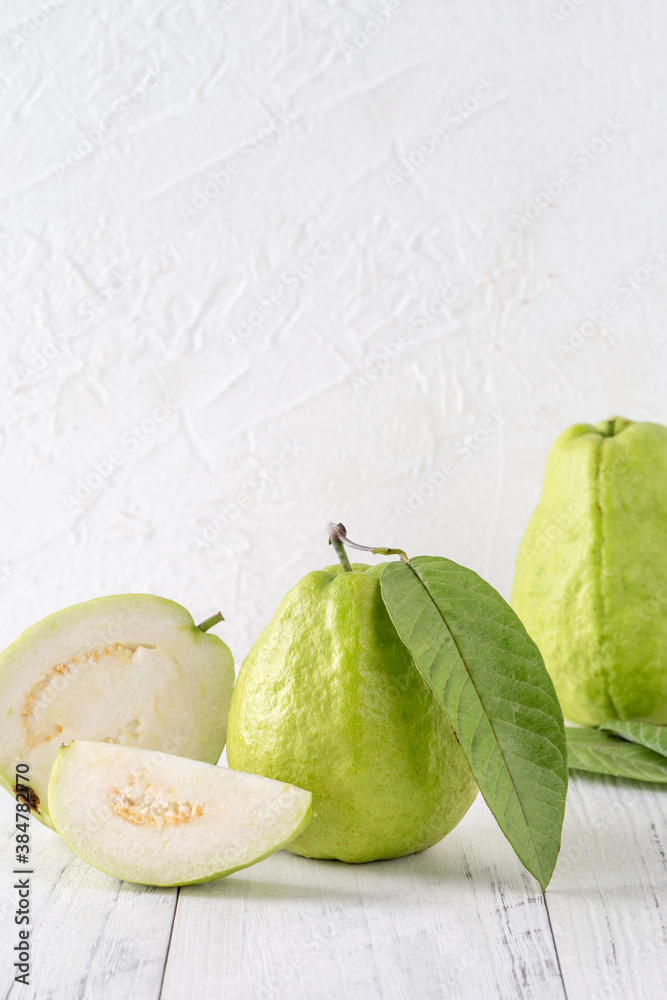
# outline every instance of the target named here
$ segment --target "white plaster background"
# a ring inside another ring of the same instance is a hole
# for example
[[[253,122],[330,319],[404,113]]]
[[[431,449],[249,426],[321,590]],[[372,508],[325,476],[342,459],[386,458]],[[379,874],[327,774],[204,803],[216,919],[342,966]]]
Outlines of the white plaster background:
[[[45,7],[5,0],[0,6],[0,266],[1,298],[0,526],[2,645],[47,612],[100,594],[148,590],[182,602],[200,619],[221,607],[228,622],[220,629],[239,661],[287,588],[305,572],[333,561],[324,530],[329,519],[343,520],[355,541],[403,546],[411,554],[443,554],[472,566],[508,596],[517,544],[539,493],[547,449],[567,424],[617,414],[665,422],[667,266],[657,271],[627,300],[612,288],[667,241],[667,133],[665,127],[667,8],[656,1],[584,0],[554,24],[558,1],[405,0],[367,46],[360,32],[389,4],[383,0],[224,0],[49,2]],[[191,219],[182,208],[280,112],[292,120]],[[150,70],[161,75],[94,150],[69,169],[54,168]],[[619,306],[601,328],[565,359],[556,347],[610,296]],[[573,181],[526,227],[511,218],[566,168]],[[448,119],[448,137],[405,179],[388,178],[426,136]],[[339,245],[306,281],[288,288],[280,275],[303,260],[321,239]],[[65,497],[116,450],[122,464],[76,508]],[[229,337],[260,300],[279,288],[285,298],[245,341]],[[483,79],[494,81],[494,96],[457,128],[447,112],[473,95]],[[619,134],[583,171],[570,159],[599,134],[611,118]],[[447,460],[455,466],[444,484],[412,514],[400,509]],[[162,399],[174,410],[142,443],[127,435]],[[478,432],[493,411],[503,423],[470,457],[460,454],[465,436]],[[253,476],[276,461],[287,444],[300,453],[260,490]],[[452,285],[461,290],[449,309],[430,322],[414,323]],[[100,311],[85,303],[113,283],[115,271],[127,282]],[[220,514],[244,492],[252,500],[226,528]],[[53,338],[72,322],[81,329],[61,348]],[[217,518],[206,547],[192,545]]]

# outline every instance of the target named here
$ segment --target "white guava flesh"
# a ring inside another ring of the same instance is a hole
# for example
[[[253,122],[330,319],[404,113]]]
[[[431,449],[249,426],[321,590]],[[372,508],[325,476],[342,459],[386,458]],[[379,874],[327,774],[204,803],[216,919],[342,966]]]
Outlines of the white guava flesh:
[[[178,604],[152,595],[124,595],[100,598],[67,608],[30,627],[0,657],[0,784],[14,793],[17,763],[29,764],[30,802],[38,819],[51,827],[46,798],[50,772],[60,745],[78,739],[133,745],[216,763],[224,747],[227,716],[234,679],[233,655],[222,640],[199,629],[188,612]]]
[[[311,815],[311,793],[276,780],[153,751],[103,743],[75,741],[59,750],[48,788],[49,809],[55,829],[76,855],[100,871],[127,881],[158,886],[182,885],[213,880],[258,862],[289,843],[306,827]]]

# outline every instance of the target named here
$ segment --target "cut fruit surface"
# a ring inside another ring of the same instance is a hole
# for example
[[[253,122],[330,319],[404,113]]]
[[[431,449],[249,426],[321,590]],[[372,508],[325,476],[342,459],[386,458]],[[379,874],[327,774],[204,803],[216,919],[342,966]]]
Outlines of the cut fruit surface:
[[[64,609],[27,629],[0,657],[0,784],[13,792],[16,763],[27,762],[36,816],[47,825],[51,825],[46,799],[50,772],[60,744],[76,739],[133,745],[216,763],[224,747],[227,715],[234,679],[233,657],[222,639],[198,629],[185,607],[156,596],[131,594],[97,599]]]
[[[214,880],[255,863],[285,846],[307,826],[311,812],[311,794],[293,785],[155,751],[95,742],[75,741],[59,750],[48,788],[49,809],[55,829],[77,856],[101,871],[127,881],[158,886],[182,885]]]

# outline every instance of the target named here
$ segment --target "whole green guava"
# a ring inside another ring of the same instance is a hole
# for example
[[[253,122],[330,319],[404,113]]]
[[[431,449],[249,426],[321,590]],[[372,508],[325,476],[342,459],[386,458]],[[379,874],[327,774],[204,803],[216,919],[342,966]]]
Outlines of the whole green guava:
[[[382,567],[353,564],[351,573],[338,566],[307,574],[283,599],[272,621],[261,633],[244,662],[234,690],[228,719],[227,750],[229,766],[298,785],[313,793],[313,818],[308,828],[286,848],[302,856],[362,862],[411,854],[435,844],[457,825],[476,797],[477,787],[445,714],[398,636],[382,600],[379,577]]]
[[[636,719],[667,724],[667,428],[655,423],[639,423],[616,417],[596,425],[578,424],[560,434],[548,458],[542,498],[531,519],[518,553],[512,605],[544,655],[566,718],[585,725],[597,725],[611,719]]]

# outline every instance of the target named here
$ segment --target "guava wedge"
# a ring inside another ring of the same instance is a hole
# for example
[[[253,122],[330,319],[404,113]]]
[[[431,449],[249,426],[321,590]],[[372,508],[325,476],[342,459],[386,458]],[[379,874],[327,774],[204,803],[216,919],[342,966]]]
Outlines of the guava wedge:
[[[96,742],[76,741],[60,749],[48,785],[48,804],[54,827],[75,854],[98,870],[126,881],[157,886],[185,885],[215,880],[256,863],[285,846],[307,826],[311,813],[311,794],[293,785],[155,751]]]
[[[0,655],[0,784],[14,794],[17,762],[27,762],[31,805],[37,818],[51,827],[47,803],[48,780],[59,746],[76,738],[144,747],[216,764],[226,739],[226,721],[234,680],[232,653],[221,639],[202,630],[219,621],[219,615],[197,627],[188,611],[172,601],[150,595],[132,594],[100,598],[67,608],[48,617],[24,631],[14,643]]]

